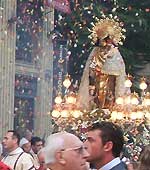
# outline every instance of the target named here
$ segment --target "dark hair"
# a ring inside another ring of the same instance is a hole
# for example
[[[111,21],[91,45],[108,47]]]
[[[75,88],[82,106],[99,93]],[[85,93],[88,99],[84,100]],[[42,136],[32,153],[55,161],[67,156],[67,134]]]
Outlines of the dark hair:
[[[10,132],[13,133],[13,139],[14,137],[17,138],[17,143],[19,146],[20,140],[20,135],[17,131],[13,130],[9,130],[6,132]]]
[[[113,156],[116,157],[120,156],[120,154],[123,148],[124,140],[123,133],[120,127],[117,125],[111,122],[101,121],[103,122],[98,122],[93,124],[89,129],[91,131],[95,130],[99,130],[101,131],[101,135],[100,136],[102,140],[103,145],[107,143],[105,142],[112,141],[113,145],[112,152]]]
[[[32,137],[31,140],[31,145],[34,145],[38,142],[42,141],[43,144],[43,140],[39,137],[35,136],[36,137]]]
[[[148,146],[145,146],[140,155],[140,159],[139,163],[138,170],[149,170],[150,168],[150,145],[146,145]]]

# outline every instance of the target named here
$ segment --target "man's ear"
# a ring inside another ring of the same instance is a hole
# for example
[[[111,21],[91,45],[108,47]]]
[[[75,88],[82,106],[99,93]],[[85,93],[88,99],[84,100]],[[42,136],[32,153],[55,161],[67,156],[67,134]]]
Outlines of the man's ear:
[[[64,165],[65,163],[66,165],[66,160],[64,159],[63,152],[59,151],[57,153],[56,151],[55,157],[57,162],[59,162],[59,163]]]
[[[18,143],[18,140],[15,136],[13,139],[14,143]]]
[[[104,146],[104,150],[108,152],[108,151],[112,150],[113,146],[113,142],[111,141],[110,141],[106,142],[106,144]]]

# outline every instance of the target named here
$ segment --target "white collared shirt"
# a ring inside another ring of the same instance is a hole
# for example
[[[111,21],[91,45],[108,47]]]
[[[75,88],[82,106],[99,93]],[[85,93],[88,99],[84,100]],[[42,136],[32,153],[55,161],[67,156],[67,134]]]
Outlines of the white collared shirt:
[[[31,148],[30,153],[32,156],[34,160],[34,165],[36,168],[37,170],[40,166],[37,154],[36,155],[32,149]]]
[[[102,170],[109,170],[113,168],[114,166],[118,165],[121,161],[119,157],[118,157],[114,159],[99,169]]]
[[[35,170],[33,162],[34,161],[31,155],[27,153],[23,152],[22,148],[19,147],[17,148],[13,151],[9,153],[2,159],[2,163],[3,162],[10,167],[12,168],[10,169],[14,169],[15,163],[16,165],[15,170]],[[20,157],[19,156],[22,152],[23,153]],[[19,158],[18,160],[18,156]]]

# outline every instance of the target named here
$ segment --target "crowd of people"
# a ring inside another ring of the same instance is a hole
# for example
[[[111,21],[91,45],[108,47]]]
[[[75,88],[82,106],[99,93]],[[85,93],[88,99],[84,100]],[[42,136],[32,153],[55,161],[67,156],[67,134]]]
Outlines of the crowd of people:
[[[143,150],[139,159],[139,162],[134,163],[124,162],[121,156],[123,151],[124,139],[123,132],[119,126],[111,122],[102,121],[102,122],[93,123],[91,127],[89,127],[87,132],[85,141],[81,141],[79,136],[66,132],[59,132],[52,134],[44,141],[39,137],[36,136],[24,137],[20,139],[20,135],[16,131],[12,130],[7,131],[4,137],[2,142],[4,153],[2,151],[1,153],[0,170],[95,170],[93,169],[102,170],[150,170],[150,145],[147,145]]]

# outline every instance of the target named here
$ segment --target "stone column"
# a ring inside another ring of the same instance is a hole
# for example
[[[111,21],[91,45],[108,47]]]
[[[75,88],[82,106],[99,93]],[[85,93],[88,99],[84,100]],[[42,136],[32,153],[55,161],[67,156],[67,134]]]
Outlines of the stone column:
[[[52,37],[47,34],[53,30],[54,22],[54,13],[53,9],[49,8],[47,8],[45,14],[43,24],[43,32],[39,42],[39,46],[43,47],[40,55],[40,64],[41,66],[39,72],[39,77],[38,86],[37,90],[38,90],[37,96],[37,100],[35,102],[35,126],[34,124],[35,130],[35,134],[41,136],[48,136],[51,132],[52,129],[50,115],[48,114],[50,111],[52,107],[52,102],[53,82],[53,50]]]
[[[13,128],[13,124],[14,100],[14,89],[15,69],[15,58],[16,32],[16,25],[14,21],[13,23],[13,19],[16,15],[16,0],[0,0],[0,139],[8,129],[12,129]]]

